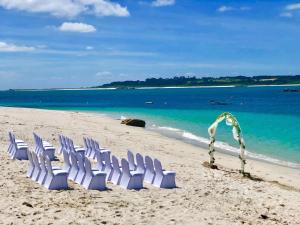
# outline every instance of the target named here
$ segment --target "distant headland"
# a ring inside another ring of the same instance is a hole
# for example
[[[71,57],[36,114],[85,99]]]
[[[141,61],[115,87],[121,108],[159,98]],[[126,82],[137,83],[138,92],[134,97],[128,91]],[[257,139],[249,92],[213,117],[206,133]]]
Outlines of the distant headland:
[[[271,76],[254,76],[250,77],[246,76],[235,76],[213,77],[204,77],[200,78],[194,77],[176,76],[172,78],[148,78],[143,81],[138,80],[134,81],[123,81],[113,82],[93,87],[91,88],[118,88],[123,89],[137,88],[160,87],[201,87],[199,86],[207,87],[214,86],[218,87],[227,86],[257,86],[285,85],[300,85],[300,75],[277,75]]]

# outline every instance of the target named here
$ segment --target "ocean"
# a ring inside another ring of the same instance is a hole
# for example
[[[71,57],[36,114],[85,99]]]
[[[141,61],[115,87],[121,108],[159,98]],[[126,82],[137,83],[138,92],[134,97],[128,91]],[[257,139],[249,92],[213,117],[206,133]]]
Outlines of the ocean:
[[[116,118],[124,117],[144,119],[147,123],[147,128],[184,141],[207,146],[209,136],[207,130],[210,125],[221,112],[230,112],[236,116],[240,124],[246,144],[247,156],[300,169],[300,92],[285,92],[286,87],[219,87],[217,88],[173,88],[114,90],[63,90],[19,91],[0,91],[0,106],[20,107],[95,112],[103,113]],[[231,128],[222,123],[217,130],[217,146],[230,154],[238,152],[238,145],[232,138]]]

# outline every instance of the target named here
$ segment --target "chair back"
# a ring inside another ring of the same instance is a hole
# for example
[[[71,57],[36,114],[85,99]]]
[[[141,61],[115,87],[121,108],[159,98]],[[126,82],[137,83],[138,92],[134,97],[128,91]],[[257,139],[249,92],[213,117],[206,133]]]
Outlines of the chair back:
[[[122,159],[121,162],[122,170],[123,174],[125,174],[129,176],[130,176],[130,172],[129,165],[128,161],[126,159]]]
[[[98,170],[102,170],[104,167],[104,166],[101,153],[99,152],[101,151],[96,151],[95,153],[97,164],[97,166]]]
[[[63,149],[62,154],[63,152],[64,162],[64,167],[65,169],[70,168],[71,164],[70,163],[70,157],[67,151],[68,150]]]
[[[53,171],[50,159],[46,154],[45,158],[46,168],[48,172],[49,173],[53,175]]]
[[[92,171],[91,164],[88,158],[87,157],[84,161],[84,165],[86,173],[92,176]]]
[[[41,168],[36,154],[35,152],[32,152],[32,157],[35,168],[36,167],[40,169]]]
[[[59,135],[59,141],[62,149],[66,149],[65,142],[64,144],[63,136],[61,135]]]
[[[129,169],[131,170],[135,170],[135,168],[134,155],[129,149],[127,152],[128,161],[129,165]]]
[[[137,167],[136,170],[137,172],[144,173],[145,171],[145,166],[143,156],[139,153],[137,153],[136,156]]]
[[[84,138],[84,145],[87,151],[89,148],[87,141],[87,138],[84,137],[83,140]]]
[[[163,174],[163,171],[161,163],[158,159],[154,159],[154,164],[155,172],[158,174]]]
[[[91,139],[90,140],[90,145],[91,147],[90,156],[93,157],[96,150],[95,140]]]
[[[77,154],[77,158],[79,169],[80,170],[84,172],[85,172],[84,162],[84,158],[80,155],[82,154]]]
[[[88,138],[87,141],[88,141],[88,145],[91,150],[92,146],[92,139]]]
[[[153,159],[152,161],[151,157],[147,156],[145,158],[145,163],[146,169],[152,172],[154,172]]]
[[[39,158],[41,170],[45,171],[46,173],[47,171],[47,169],[45,163],[45,156],[43,154],[39,154]]]
[[[119,172],[120,174],[121,172],[118,159],[113,155],[112,158],[112,165],[113,169]]]
[[[104,155],[105,167],[111,168],[112,167],[111,163],[110,154],[106,154]]]
[[[35,132],[33,132],[34,139],[36,146],[37,144],[37,136]]]
[[[68,137],[64,137],[64,141],[66,146],[67,151],[70,152],[71,150],[70,139]]]
[[[100,150],[100,146],[98,142],[96,140],[95,142],[95,146],[97,150]]]
[[[10,132],[10,137],[12,144],[16,144],[15,137],[15,135],[11,133]]]
[[[35,164],[34,164],[31,151],[27,150],[27,154],[28,158],[29,161],[32,166],[35,166]]]
[[[9,139],[12,144],[14,143],[12,136],[12,134],[13,133],[9,132]]]
[[[71,165],[74,167],[76,167],[78,170],[78,164],[76,154],[72,152],[70,152]]]

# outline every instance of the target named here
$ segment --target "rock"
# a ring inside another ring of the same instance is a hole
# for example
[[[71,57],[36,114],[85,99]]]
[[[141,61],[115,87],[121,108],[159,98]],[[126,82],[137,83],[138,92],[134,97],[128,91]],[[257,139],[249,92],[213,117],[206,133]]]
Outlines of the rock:
[[[33,208],[32,204],[31,204],[27,202],[23,202],[22,205],[26,205],[25,206]]]
[[[145,121],[138,119],[124,119],[126,120],[122,120],[121,124],[124,124],[129,126],[144,127],[145,127],[146,123]]]
[[[266,216],[268,215],[262,214],[260,216],[261,219],[268,219],[270,217]]]

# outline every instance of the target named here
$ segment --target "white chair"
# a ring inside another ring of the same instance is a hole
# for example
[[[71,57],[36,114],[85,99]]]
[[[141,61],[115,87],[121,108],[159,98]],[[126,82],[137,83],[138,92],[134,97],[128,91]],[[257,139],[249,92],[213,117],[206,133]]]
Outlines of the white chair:
[[[39,158],[41,171],[37,181],[40,185],[43,185],[46,179],[47,173],[48,173],[45,163],[45,158],[43,154],[39,154]]]
[[[122,175],[122,169],[121,171],[120,166],[118,160],[115,156],[112,156],[112,167],[113,171],[111,179],[111,182],[116,185],[119,185],[120,183],[120,182]]]
[[[83,185],[86,189],[93,190],[105,190],[106,188],[106,174],[105,172],[92,170],[90,161],[86,158],[84,162],[85,169],[86,173],[84,178]]]
[[[51,162],[48,156],[45,157],[46,168],[48,173],[47,174],[46,179],[44,183],[44,185],[47,189],[54,190],[68,189],[68,181],[67,183],[68,174],[66,171],[62,170],[53,170],[52,167]]]
[[[136,156],[136,170],[135,170],[136,172],[144,174],[145,172],[145,165],[143,157],[140,153],[137,153]]]
[[[53,147],[53,145],[48,142],[43,140],[42,143],[44,147]],[[39,139],[41,139],[37,134],[33,132],[34,137],[35,141]]]
[[[153,183],[155,176],[155,172],[154,168],[153,161],[149,156],[146,156],[145,159],[145,166],[144,181],[151,184]]]
[[[175,178],[176,173],[173,171],[164,171],[163,169],[160,161],[156,159],[154,159],[155,176],[153,183],[154,186],[161,188],[174,188],[176,187]]]
[[[37,134],[33,133],[36,145],[35,152],[37,155],[43,152],[47,155],[49,156],[50,160],[54,160],[55,158],[55,148],[48,142],[42,140]]]
[[[111,152],[111,151],[105,148],[101,147],[100,146],[98,142],[96,140],[95,143],[95,147],[96,151],[99,151],[103,159],[105,154],[110,154]]]
[[[136,165],[134,159],[134,155],[129,149],[127,152],[127,156],[129,164],[129,169],[133,171],[136,170]]]
[[[10,133],[9,138],[10,136],[10,142],[11,142],[9,147],[10,155],[11,159],[24,160],[28,160],[27,152],[28,150],[28,145],[19,141],[18,143],[14,135]]]
[[[59,135],[60,148],[59,153],[60,154],[64,153],[63,152],[63,150],[67,151],[67,147],[65,143],[64,138],[62,135]]]
[[[96,141],[92,139],[90,139],[91,148],[92,150],[90,154],[89,155],[90,158],[94,159],[96,157],[96,153],[97,149],[96,150],[97,145],[96,147]]]
[[[34,165],[34,170],[32,176],[31,175],[32,180],[37,181],[38,181],[39,176],[41,172],[41,169],[39,161],[35,152],[32,152],[32,157]]]
[[[103,160],[101,154],[98,150],[96,153],[96,166],[97,170],[102,171],[106,170],[105,169],[105,167],[104,158]]]
[[[111,181],[112,173],[113,175],[113,170],[110,158],[110,154],[106,154],[108,155],[104,155],[104,159],[105,163],[104,171],[107,175],[106,178],[107,181]]]
[[[88,157],[89,157],[89,155],[91,151],[91,147],[89,141],[89,139],[84,137],[83,140],[84,138],[84,144],[86,151],[85,152],[85,156]]]
[[[143,187],[143,173],[141,173],[134,171],[130,171],[129,164],[127,160],[126,159],[122,159],[121,161],[122,171],[122,175],[121,179],[120,184],[121,187],[127,189],[136,189],[136,190],[144,188]]]
[[[41,171],[37,181],[39,184],[43,185],[46,179],[46,177],[48,173],[45,163],[45,159],[46,155],[45,155],[44,151],[40,151],[42,152],[38,155]],[[69,172],[62,169],[61,168],[56,166],[52,166],[52,170],[60,170],[58,171],[64,170],[65,172]]]
[[[67,151],[68,150],[63,149],[62,151],[64,160],[63,170],[67,171],[69,173],[71,168],[70,157]]]
[[[24,145],[22,145],[15,143],[14,149],[12,153],[11,159],[24,160],[28,160],[28,154],[27,156],[28,147]]]
[[[77,175],[75,179],[75,182],[81,185],[82,185],[83,181],[85,177],[86,172],[85,169],[84,165],[84,161],[85,157],[84,159],[79,153],[76,157],[77,157],[77,159],[79,170]]]
[[[15,147],[14,143],[17,143],[19,145],[23,145],[27,147],[28,147],[27,145],[23,140],[19,139],[15,139],[15,137],[10,131],[9,134],[9,139],[10,143],[7,152],[8,150],[8,152],[10,155],[12,151]]]
[[[31,151],[30,153],[29,149],[27,153],[29,162],[27,173],[27,177],[31,178],[33,174],[34,168],[35,166],[33,161]]]
[[[72,139],[68,138],[67,137],[68,148],[69,146],[69,151],[72,151],[76,153],[76,155],[81,155],[83,158],[85,155],[85,153],[86,149],[81,147],[81,146],[76,145],[76,147],[74,144]]]
[[[77,161],[76,154],[72,152],[70,152],[71,167],[69,172],[68,179],[73,180],[71,181],[75,181],[76,177],[78,173],[79,169]]]

